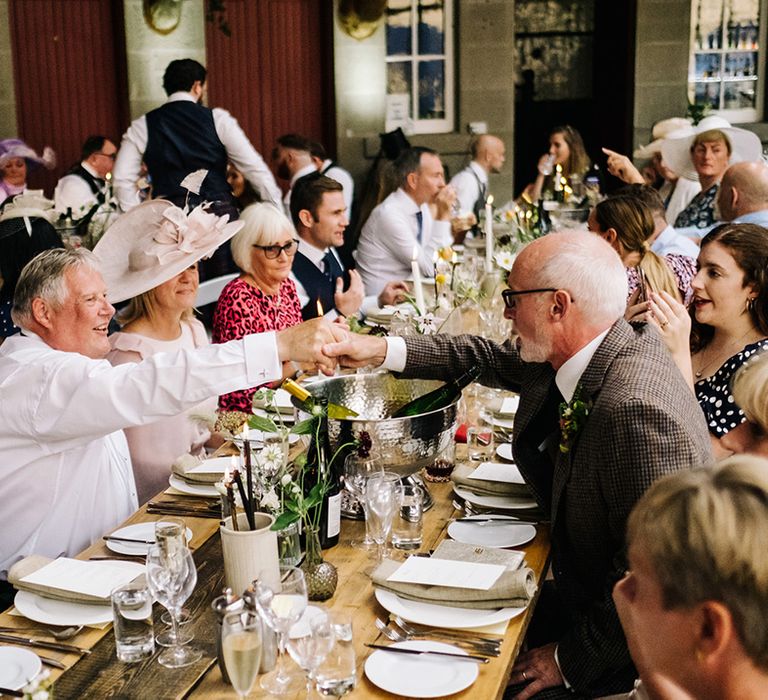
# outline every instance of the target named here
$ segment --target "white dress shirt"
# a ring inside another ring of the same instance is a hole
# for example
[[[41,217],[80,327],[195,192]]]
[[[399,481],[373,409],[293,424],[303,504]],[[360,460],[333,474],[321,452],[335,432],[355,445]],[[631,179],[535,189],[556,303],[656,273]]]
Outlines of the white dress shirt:
[[[282,193],[276,182],[272,173],[259,153],[255,150],[235,118],[223,109],[215,107],[212,111],[216,133],[226,150],[228,158],[254,187],[264,201],[270,201],[280,207]],[[129,126],[122,139],[113,171],[113,179],[117,200],[122,210],[127,211],[140,203],[137,182],[140,173],[142,160],[148,141],[148,133],[146,116],[142,115]],[[183,101],[196,101],[192,95],[184,90],[169,95],[168,102]]]
[[[350,173],[346,170],[337,165],[334,165],[332,160],[326,159],[319,170],[326,176],[335,180],[341,184],[343,188],[343,195],[347,211],[347,216],[349,216],[351,211],[354,195],[354,181]]]
[[[93,193],[87,181],[78,174],[67,174],[58,181],[54,193],[54,209],[60,214],[66,214],[68,208],[71,208],[74,219],[79,219],[90,211],[97,203],[97,195]],[[81,166],[95,178],[103,180],[90,165],[85,162],[81,162]]]
[[[688,237],[677,230],[669,224],[659,235],[651,245],[651,250],[658,255],[663,256],[669,254],[674,254],[687,256],[696,259],[700,251],[699,247]]]
[[[484,185],[487,192],[488,180],[488,173],[477,163],[473,161],[451,179],[450,184],[456,191],[461,213],[469,213],[474,211],[474,207],[481,193],[481,184]]]
[[[434,276],[434,257],[435,251],[452,243],[450,221],[433,221],[428,204],[420,206],[400,187],[375,208],[363,227],[355,254],[358,270],[361,274],[367,295],[378,295],[389,281],[412,278],[411,261],[416,250],[420,273],[429,279]],[[418,224],[416,214],[420,210],[422,214],[422,235],[420,245],[417,238]]]
[[[291,219],[290,207],[291,193],[294,185],[299,179],[307,175],[318,172],[314,163],[310,163],[297,171],[292,177],[289,184],[289,188],[283,198],[283,204],[288,218]]]
[[[33,333],[9,337],[0,347],[0,528],[0,579],[6,579],[9,566],[31,553],[52,557],[74,555],[137,510],[137,496],[127,444],[122,428],[150,423],[179,413],[211,396],[280,379],[282,372],[274,333],[264,333],[192,351],[156,354],[140,363],[112,366],[105,360],[93,360],[77,353],[54,350]]]

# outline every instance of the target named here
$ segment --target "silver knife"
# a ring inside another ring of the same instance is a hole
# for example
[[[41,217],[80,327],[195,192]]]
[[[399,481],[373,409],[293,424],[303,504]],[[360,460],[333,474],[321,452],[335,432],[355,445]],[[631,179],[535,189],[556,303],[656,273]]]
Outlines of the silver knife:
[[[52,658],[38,654],[38,656],[42,663],[57,669],[66,670],[67,666],[62,662]]]
[[[19,637],[7,634],[0,634],[0,641],[17,644],[70,653],[87,654],[91,654],[91,650],[67,644],[56,642],[52,642],[38,639],[34,637]]]
[[[390,652],[417,655],[438,656],[486,664],[490,661],[487,657],[461,654],[437,651],[414,649],[367,643],[365,646],[374,649]]]

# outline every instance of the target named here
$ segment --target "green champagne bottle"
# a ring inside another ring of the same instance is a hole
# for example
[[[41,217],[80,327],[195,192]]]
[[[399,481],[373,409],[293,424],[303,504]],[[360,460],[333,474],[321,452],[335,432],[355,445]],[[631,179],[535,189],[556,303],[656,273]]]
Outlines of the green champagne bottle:
[[[446,407],[452,403],[460,396],[463,389],[480,376],[481,371],[478,366],[474,366],[456,379],[450,381],[442,386],[403,405],[392,414],[392,418],[398,418],[419,415]]]
[[[281,387],[299,401],[301,409],[313,416],[327,415],[330,419],[340,419],[357,417],[358,413],[346,407],[337,404],[321,402],[306,389],[291,379],[285,379],[282,384]]]

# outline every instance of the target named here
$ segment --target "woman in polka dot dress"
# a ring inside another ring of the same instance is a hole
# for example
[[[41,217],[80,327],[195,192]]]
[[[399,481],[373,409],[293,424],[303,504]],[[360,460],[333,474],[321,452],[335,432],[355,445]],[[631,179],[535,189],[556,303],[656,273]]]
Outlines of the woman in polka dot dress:
[[[651,322],[655,324],[666,341],[683,373],[688,377],[706,417],[716,451],[720,450],[719,439],[744,420],[744,415],[735,403],[731,391],[731,381],[736,371],[754,356],[768,349],[768,229],[752,224],[725,224],[715,228],[703,239],[698,261],[698,271],[692,282],[693,300],[689,311],[669,296],[653,295],[649,306]]]

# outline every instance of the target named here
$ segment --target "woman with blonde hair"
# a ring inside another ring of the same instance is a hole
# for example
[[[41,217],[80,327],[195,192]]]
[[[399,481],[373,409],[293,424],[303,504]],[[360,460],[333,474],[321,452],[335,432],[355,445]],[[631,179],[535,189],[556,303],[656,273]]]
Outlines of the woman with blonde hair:
[[[617,251],[627,269],[630,301],[645,300],[650,291],[664,291],[686,304],[691,298],[691,281],[696,271],[695,261],[687,256],[676,254],[658,255],[650,249],[649,239],[654,231],[655,225],[650,208],[636,198],[622,195],[609,198],[597,204],[589,214],[588,229],[602,237]]]
[[[748,362],[735,375],[731,389],[734,401],[744,414],[745,420],[727,433],[721,440],[722,447],[734,453],[751,453],[768,458],[768,352]]]
[[[756,700],[768,697],[768,627],[764,624],[768,597],[768,460],[743,455],[732,457],[711,468],[679,472],[657,480],[637,503],[628,520],[627,534],[629,569],[613,589],[613,596],[632,657],[644,686],[636,697],[672,698],[706,698]]]
[[[294,282],[289,277],[294,257],[298,248],[298,237],[291,221],[272,204],[258,203],[244,208],[239,220],[245,226],[231,241],[232,257],[242,272],[223,289],[218,301],[213,321],[213,343],[221,343],[253,333],[284,329],[302,322],[301,307]],[[220,396],[219,409],[251,412],[253,395],[257,387]],[[285,367],[285,377],[296,372],[291,362]]]

